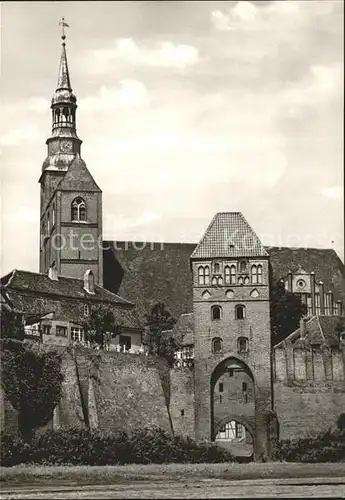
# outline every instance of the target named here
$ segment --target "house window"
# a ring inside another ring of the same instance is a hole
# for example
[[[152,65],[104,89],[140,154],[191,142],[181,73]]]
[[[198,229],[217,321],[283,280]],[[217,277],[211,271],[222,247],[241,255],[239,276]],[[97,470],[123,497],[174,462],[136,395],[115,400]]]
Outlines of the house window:
[[[240,423],[236,422],[236,437],[237,439],[241,439],[244,435],[244,428]]]
[[[256,265],[252,265],[251,270],[251,278],[252,284],[257,284],[258,282],[258,278],[257,267]]]
[[[84,332],[82,328],[78,327],[72,327],[71,330],[71,340],[74,341],[82,342],[84,339]]]
[[[209,266],[199,266],[198,271],[198,281],[199,285],[205,285],[209,284],[210,280],[210,273]]]
[[[223,392],[224,388],[223,383],[219,383],[219,392]]]
[[[89,316],[89,306],[88,304],[84,304],[83,308],[84,316]]]
[[[247,383],[246,382],[242,382],[242,390],[243,392],[247,392]]]
[[[67,327],[58,325],[56,327],[56,336],[60,336],[67,337]]]
[[[119,345],[125,350],[130,350],[131,348],[131,336],[120,335],[119,340]]]
[[[212,320],[220,320],[221,316],[221,307],[219,306],[213,306],[211,309],[211,316]]]
[[[243,353],[248,352],[248,339],[245,337],[240,337],[238,340],[238,351],[239,353]]]
[[[86,205],[84,200],[80,197],[78,197],[72,202],[71,209],[71,217],[72,221],[80,222],[81,220],[82,222],[86,221]]]
[[[235,317],[237,320],[241,320],[245,318],[245,306],[243,305],[237,305],[235,308]]]
[[[218,338],[214,338],[212,341],[212,352],[215,353],[221,353],[222,351],[222,339]]]
[[[262,266],[260,263],[257,267],[257,282],[258,284],[262,284],[263,282],[262,270]]]
[[[43,334],[46,335],[50,335],[51,331],[51,325],[43,325],[42,330]]]

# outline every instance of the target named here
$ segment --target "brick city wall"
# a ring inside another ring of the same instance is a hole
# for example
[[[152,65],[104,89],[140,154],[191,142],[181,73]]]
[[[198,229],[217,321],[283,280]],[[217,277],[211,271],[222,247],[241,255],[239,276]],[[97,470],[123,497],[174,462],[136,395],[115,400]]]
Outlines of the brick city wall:
[[[280,439],[295,439],[318,435],[318,434],[326,431],[330,428],[334,429],[338,418],[340,414],[345,412],[345,390],[344,383],[328,384],[322,384],[320,383],[315,386],[303,384],[288,384],[279,381],[274,383],[274,405],[278,418],[280,431],[279,435]]]

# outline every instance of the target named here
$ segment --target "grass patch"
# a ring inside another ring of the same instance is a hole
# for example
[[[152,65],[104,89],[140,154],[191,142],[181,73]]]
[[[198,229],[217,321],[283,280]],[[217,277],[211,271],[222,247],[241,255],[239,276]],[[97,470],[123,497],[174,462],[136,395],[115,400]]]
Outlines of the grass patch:
[[[59,485],[76,483],[80,485],[113,484],[129,483],[135,481],[149,481],[162,482],[170,480],[203,479],[222,479],[226,480],[292,478],[331,477],[345,478],[345,463],[337,463],[308,464],[292,463],[282,463],[272,462],[270,463],[260,463],[238,464],[234,463],[210,464],[152,464],[142,465],[137,464],[113,466],[43,466],[23,465],[0,468],[0,479],[2,486],[7,485],[25,486],[38,484],[43,485],[53,483]]]

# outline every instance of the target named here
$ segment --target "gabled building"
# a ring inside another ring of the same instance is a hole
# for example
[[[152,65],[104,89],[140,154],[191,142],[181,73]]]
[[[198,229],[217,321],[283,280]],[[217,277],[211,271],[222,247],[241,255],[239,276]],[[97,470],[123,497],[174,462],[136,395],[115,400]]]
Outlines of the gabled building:
[[[134,304],[114,294],[94,283],[92,272],[87,271],[83,280],[59,276],[50,269],[50,275],[19,270],[15,270],[1,278],[1,296],[11,310],[22,313],[27,338],[39,340],[44,342],[65,345],[72,343],[80,343],[86,345],[83,324],[87,321],[93,309],[101,308],[112,312],[116,322],[121,328],[121,334],[109,342],[108,349],[116,349],[117,345],[126,346],[127,350],[140,351],[142,346],[141,334],[142,330],[138,320]]]

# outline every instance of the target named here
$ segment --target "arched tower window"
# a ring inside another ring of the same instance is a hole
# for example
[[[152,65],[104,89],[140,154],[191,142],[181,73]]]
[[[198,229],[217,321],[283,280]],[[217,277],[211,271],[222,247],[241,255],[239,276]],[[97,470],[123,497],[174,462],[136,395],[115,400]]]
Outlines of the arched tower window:
[[[239,337],[237,342],[238,352],[241,353],[248,352],[249,348],[249,343],[247,338],[245,337]]]
[[[221,318],[221,307],[216,305],[217,306],[212,306],[211,311],[211,316],[212,320],[220,320]]]
[[[86,205],[84,200],[80,197],[78,197],[72,202],[71,209],[71,215],[72,221],[86,221]]]
[[[251,278],[252,284],[257,284],[258,282],[258,270],[256,265],[252,265],[251,268]]]
[[[237,305],[235,308],[235,318],[239,320],[244,319],[245,317],[245,306],[243,305]]]
[[[220,267],[219,263],[215,263],[214,266],[214,273],[218,274],[220,271]]]
[[[63,110],[63,119],[66,123],[68,121],[69,111],[67,107],[64,107]]]
[[[236,284],[236,267],[235,265],[231,265],[230,268],[230,284]]]
[[[223,343],[221,338],[213,338],[212,341],[212,352],[215,353],[222,353],[223,347]]]
[[[263,280],[262,282],[262,265],[258,265],[257,268],[257,282],[258,284],[262,284]]]
[[[240,271],[242,273],[246,272],[247,266],[246,261],[240,261],[240,267],[239,265]]]

